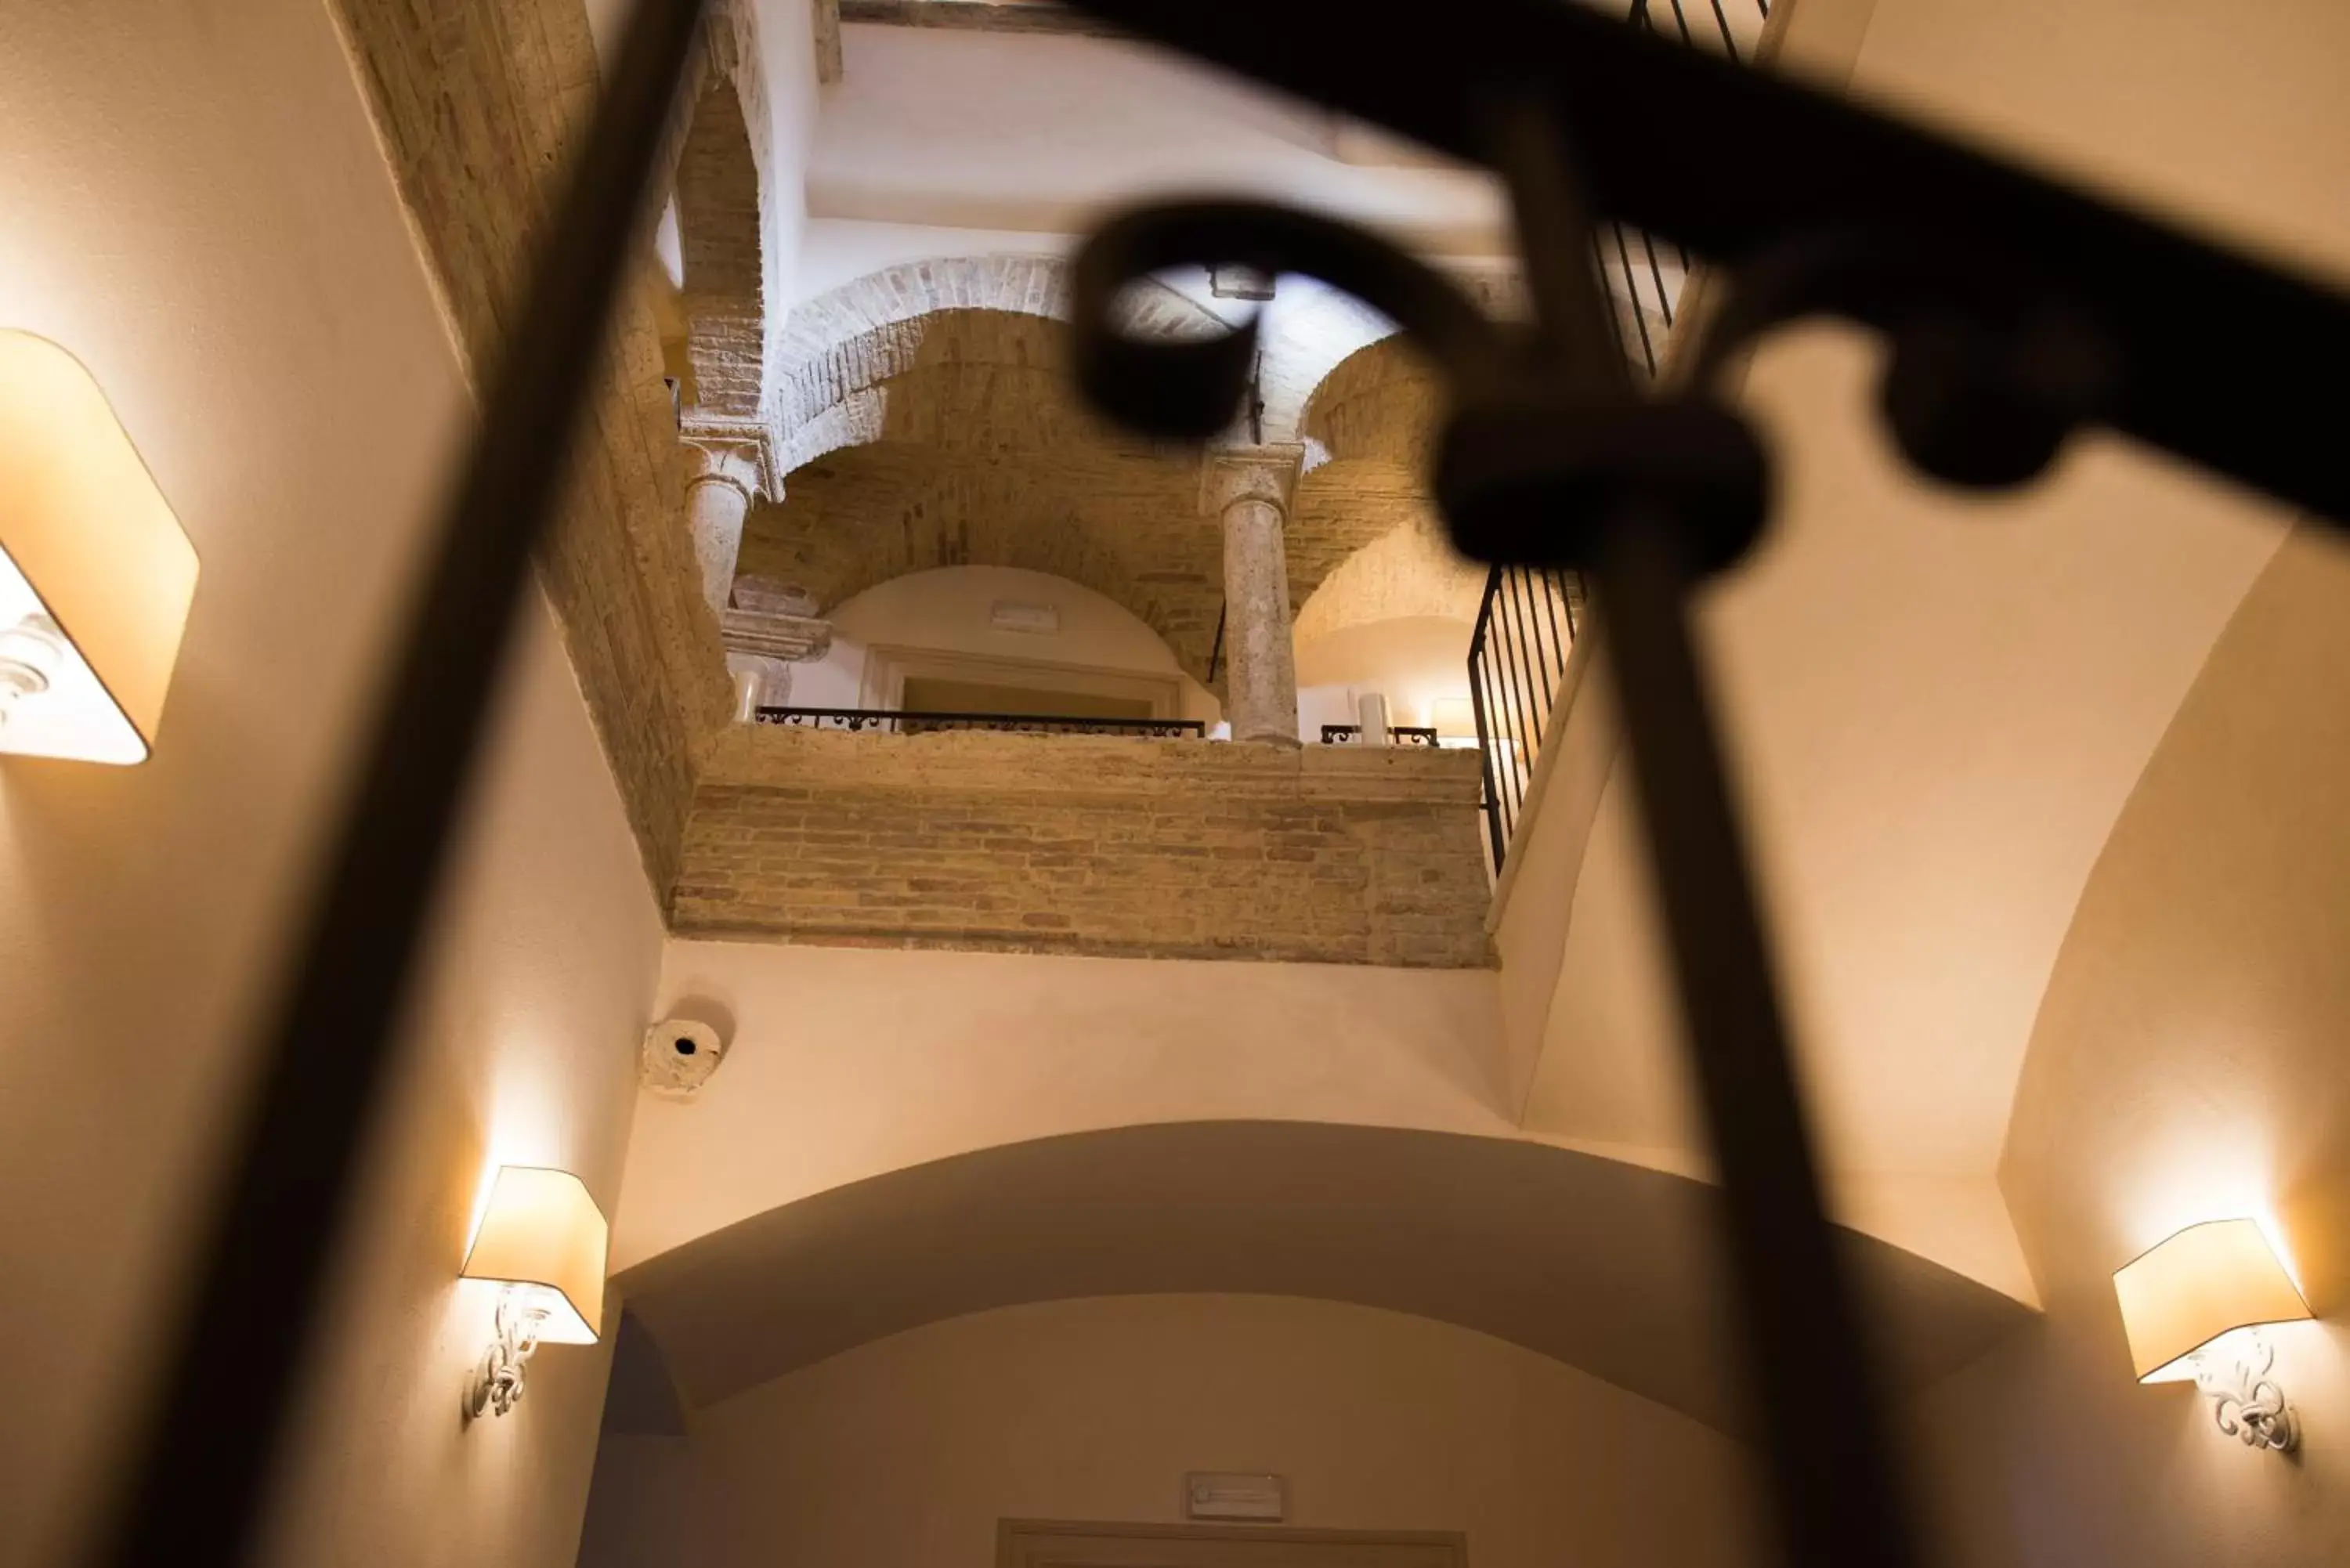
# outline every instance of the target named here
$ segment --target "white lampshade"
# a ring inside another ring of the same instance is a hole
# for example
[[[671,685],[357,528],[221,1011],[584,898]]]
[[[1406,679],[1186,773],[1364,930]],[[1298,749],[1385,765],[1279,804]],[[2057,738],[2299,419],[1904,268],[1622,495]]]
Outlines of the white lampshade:
[[[504,1167],[497,1172],[486,1212],[461,1272],[463,1277],[535,1286],[547,1318],[537,1337],[545,1343],[590,1344],[598,1338],[607,1257],[606,1220],[578,1178],[567,1172],[540,1168]]]
[[[2194,1376],[2189,1356],[2219,1337],[2239,1328],[2310,1318],[2310,1310],[2257,1220],[2233,1218],[2195,1225],[2176,1233],[2116,1272],[2115,1283],[2137,1379],[2147,1383],[2183,1380]]]
[[[198,576],[194,551],[99,386],[79,361],[56,344],[25,332],[0,329],[0,752],[119,763],[144,761],[154,740]]]

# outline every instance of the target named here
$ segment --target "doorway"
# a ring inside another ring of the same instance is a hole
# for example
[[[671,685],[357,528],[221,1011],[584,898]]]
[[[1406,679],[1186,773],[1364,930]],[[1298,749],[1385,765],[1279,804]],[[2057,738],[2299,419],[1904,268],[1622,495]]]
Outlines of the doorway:
[[[1107,1523],[1003,1520],[995,1568],[1467,1568],[1466,1536],[1459,1532],[1366,1532],[1242,1525]]]

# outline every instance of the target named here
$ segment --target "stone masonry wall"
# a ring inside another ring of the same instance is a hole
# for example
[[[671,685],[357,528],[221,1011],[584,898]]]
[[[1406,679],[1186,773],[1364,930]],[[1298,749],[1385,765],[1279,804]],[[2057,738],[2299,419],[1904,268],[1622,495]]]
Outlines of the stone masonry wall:
[[[623,299],[578,441],[567,502],[539,556],[539,576],[559,616],[568,653],[636,833],[650,885],[663,894],[672,880],[700,745],[724,724],[731,702],[715,620],[704,602],[683,512],[681,463],[650,303],[639,290]],[[583,136],[599,78],[581,0],[335,0],[335,10],[369,99],[379,134],[464,361],[478,389],[518,307],[524,269],[570,151]]]
[[[1493,962],[1483,924],[1489,896],[1478,813],[1478,758],[1471,752],[1243,745],[1200,742],[959,732],[908,737],[743,725],[718,742],[695,796],[671,917],[679,935],[847,944],[1471,968]]]

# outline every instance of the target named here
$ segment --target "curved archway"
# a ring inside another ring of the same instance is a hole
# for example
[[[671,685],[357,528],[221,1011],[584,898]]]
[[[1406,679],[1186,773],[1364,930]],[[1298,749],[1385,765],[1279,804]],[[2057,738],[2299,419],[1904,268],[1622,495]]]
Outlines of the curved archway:
[[[792,701],[801,706],[932,708],[937,701],[915,699],[916,682],[934,693],[937,680],[972,687],[1000,687],[1033,701],[1043,692],[1062,693],[1075,705],[1053,710],[1085,715],[1103,702],[1148,705],[1137,717],[1210,717],[1213,700],[1183,675],[1175,652],[1148,624],[1123,605],[1067,577],[1024,569],[971,565],[918,570],[889,578],[840,603],[830,614],[834,635],[824,658],[796,670]],[[1006,628],[1005,612],[1024,618]]]
[[[1423,510],[1338,563],[1302,601],[1295,618],[1295,636],[1300,646],[1353,628],[1392,620],[1427,618],[1472,622],[1482,599],[1487,568],[1457,554],[1433,514]]]
[[[924,318],[955,311],[985,310],[1063,321],[1067,316],[1069,263],[1059,256],[1004,254],[907,261],[878,270],[794,306],[779,337],[776,359],[776,419],[786,445],[801,448],[800,432],[911,366],[925,342]],[[1334,369],[1362,351],[1391,337],[1396,327],[1383,314],[1342,291],[1303,276],[1285,279],[1260,319],[1261,378],[1265,440],[1283,443],[1301,439],[1314,400]],[[1226,313],[1163,282],[1154,281],[1128,292],[1126,329],[1139,336],[1188,337],[1222,333],[1243,317],[1240,307]],[[1496,314],[1513,311],[1519,288],[1513,275],[1481,271],[1458,275],[1460,284]],[[803,462],[825,449],[815,447],[797,458]]]
[[[801,456],[820,432],[824,451],[792,470],[782,503],[754,509],[745,531],[740,569],[802,585],[827,608],[878,584],[919,570],[966,565],[1010,566],[1063,576],[1109,598],[1144,620],[1173,650],[1187,673],[1206,677],[1222,595],[1221,537],[1215,520],[1200,515],[1196,459],[1128,439],[1078,403],[1061,368],[1065,327],[1046,317],[998,309],[950,309],[909,324],[892,371],[802,431]]]
[[[1521,1345],[1728,1431],[1741,1424],[1714,1251],[1716,1194],[1704,1182],[1520,1139],[1299,1122],[1192,1122],[1123,1127],[993,1147],[831,1189],[704,1236],[628,1270],[615,1282],[660,1340],[689,1402],[703,1406],[852,1346],[927,1323],[1016,1303],[1087,1296],[1206,1292],[1284,1295],[1351,1302],[1451,1323]],[[1967,1363],[2034,1314],[1998,1293],[1883,1242],[1846,1232],[1847,1257],[1868,1294],[1898,1383],[1915,1388]]]
[[[1029,254],[931,258],[882,268],[794,306],[779,336],[775,415],[786,444],[832,409],[915,367],[938,320],[961,312],[988,312],[1060,321],[1067,317],[1069,263],[1059,257]],[[1157,284],[1130,293],[1128,328],[1139,334],[1178,337],[1222,333],[1228,325],[1215,314],[1171,288]]]

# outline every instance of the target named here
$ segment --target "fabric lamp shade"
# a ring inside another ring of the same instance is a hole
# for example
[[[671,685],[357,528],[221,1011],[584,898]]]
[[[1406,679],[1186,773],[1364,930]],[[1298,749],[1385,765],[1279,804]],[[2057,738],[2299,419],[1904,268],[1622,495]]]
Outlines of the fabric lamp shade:
[[[123,763],[144,761],[155,739],[198,576],[195,553],[99,385],[77,358],[52,342],[24,331],[0,330],[0,661],[17,661],[0,674],[33,672],[30,687],[16,687],[0,726],[0,752]]]
[[[540,1168],[505,1167],[498,1170],[486,1211],[461,1272],[463,1277],[537,1287],[538,1305],[548,1314],[538,1337],[546,1343],[589,1344],[598,1338],[606,1273],[608,1235],[605,1219],[578,1178],[566,1171]]]
[[[2183,1380],[2192,1376],[2191,1354],[2235,1329],[2310,1318],[2310,1310],[2258,1221],[2249,1219],[2231,1219],[2189,1226],[2116,1271],[2115,1283],[2137,1379],[2146,1383]]]

